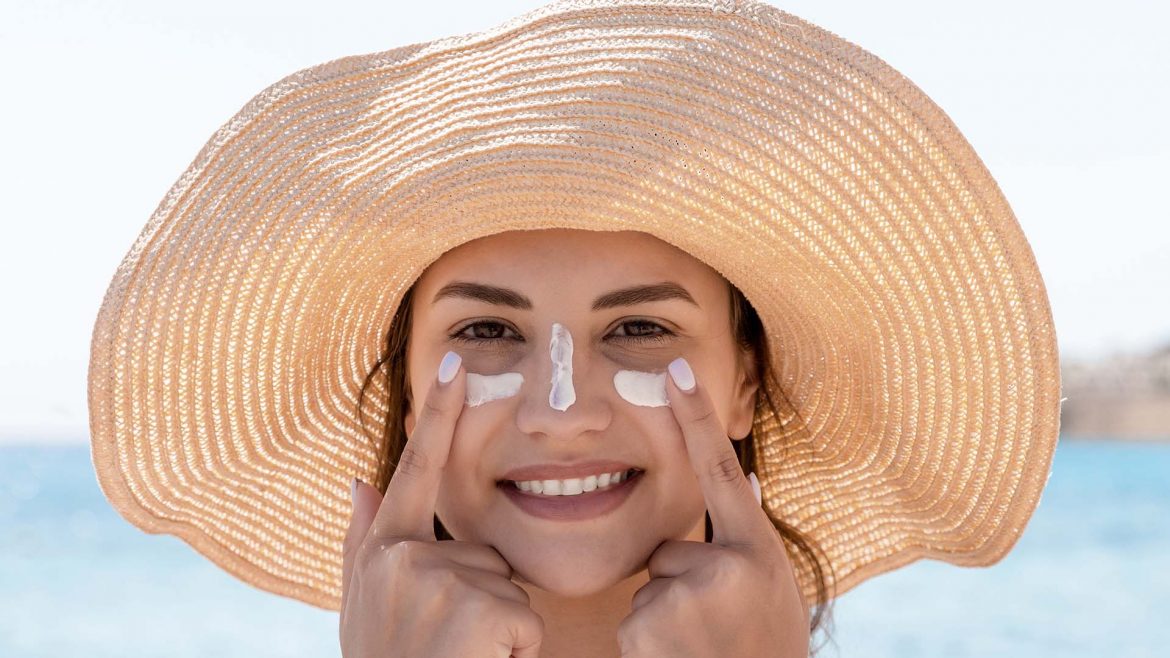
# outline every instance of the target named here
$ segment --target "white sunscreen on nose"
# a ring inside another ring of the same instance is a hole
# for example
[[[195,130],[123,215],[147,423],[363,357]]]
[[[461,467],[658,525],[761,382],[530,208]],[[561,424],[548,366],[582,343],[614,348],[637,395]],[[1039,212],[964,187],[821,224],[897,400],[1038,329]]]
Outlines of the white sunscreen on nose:
[[[563,411],[575,402],[575,392],[572,379],[572,357],[573,345],[571,335],[563,325],[554,322],[552,326],[550,345],[550,354],[553,365],[553,372],[549,397],[549,403],[552,408]]]
[[[490,401],[510,397],[517,394],[523,382],[523,374],[516,372],[511,372],[494,375],[483,375],[467,372],[465,403],[472,408]]]
[[[628,402],[635,405],[650,407],[669,406],[665,384],[666,373],[655,373],[627,370],[619,370],[614,376],[614,385],[619,395]]]

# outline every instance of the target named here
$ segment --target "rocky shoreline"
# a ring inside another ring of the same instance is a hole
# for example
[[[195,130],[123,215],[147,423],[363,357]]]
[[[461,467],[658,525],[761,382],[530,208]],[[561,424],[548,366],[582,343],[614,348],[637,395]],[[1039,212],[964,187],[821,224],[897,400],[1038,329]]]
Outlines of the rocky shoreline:
[[[1062,379],[1061,438],[1115,439],[1170,442],[1170,343],[1147,353],[1117,355],[1094,361],[1072,361],[1061,364]]]

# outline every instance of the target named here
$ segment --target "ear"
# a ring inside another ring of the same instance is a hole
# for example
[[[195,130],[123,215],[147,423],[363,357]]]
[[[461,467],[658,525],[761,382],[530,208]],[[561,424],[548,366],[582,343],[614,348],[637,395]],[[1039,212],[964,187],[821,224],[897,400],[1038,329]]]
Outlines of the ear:
[[[744,440],[752,429],[759,385],[754,376],[756,366],[754,353],[750,350],[741,350],[740,368],[732,399],[732,404],[728,427],[729,437],[735,440]]]

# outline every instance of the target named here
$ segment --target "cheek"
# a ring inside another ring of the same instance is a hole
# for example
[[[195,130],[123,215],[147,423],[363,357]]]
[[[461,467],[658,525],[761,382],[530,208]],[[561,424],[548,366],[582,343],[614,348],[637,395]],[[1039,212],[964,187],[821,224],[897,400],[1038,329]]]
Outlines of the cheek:
[[[659,467],[651,480],[654,484],[652,491],[652,508],[647,517],[658,519],[655,530],[664,538],[684,539],[697,531],[696,526],[702,526],[706,505],[702,490],[689,457],[681,443],[663,453],[657,461]]]
[[[485,495],[484,486],[494,486],[488,474],[480,470],[483,459],[485,433],[477,430],[474,423],[458,422],[452,440],[452,446],[443,470],[443,475],[434,510],[450,534],[457,538],[464,539],[476,537],[476,523],[483,515],[483,507],[491,497]]]
[[[492,401],[513,397],[518,394],[525,381],[523,374],[518,372],[509,372],[493,375],[483,375],[469,371],[466,374],[466,387],[465,406],[472,408],[477,407]]]
[[[620,370],[613,376],[613,385],[619,396],[628,403],[637,407],[660,407],[669,406],[666,390],[666,373],[660,373],[631,370]]]

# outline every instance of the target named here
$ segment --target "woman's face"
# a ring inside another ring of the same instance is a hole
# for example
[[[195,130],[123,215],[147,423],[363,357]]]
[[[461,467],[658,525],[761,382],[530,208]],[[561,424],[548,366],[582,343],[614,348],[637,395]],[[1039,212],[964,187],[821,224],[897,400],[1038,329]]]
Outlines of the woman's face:
[[[669,406],[639,406],[620,396],[613,379],[620,369],[662,374],[671,360],[683,355],[710,394],[729,437],[745,438],[751,427],[756,387],[745,382],[746,360],[736,347],[730,320],[728,284],[718,272],[681,250],[647,233],[555,229],[500,233],[460,245],[435,260],[416,283],[408,348],[409,410],[404,421],[408,437],[413,432],[419,405],[410,391],[427,392],[443,355],[450,349],[461,355],[466,372],[487,375],[518,372],[524,380],[515,394],[461,409],[436,505],[436,514],[454,538],[494,547],[524,581],[565,596],[582,596],[604,590],[644,569],[649,556],[664,539],[703,541],[705,503],[679,427]],[[573,520],[543,518],[526,512],[505,493],[504,475],[519,467],[570,464],[594,460],[615,460],[642,470],[621,505],[593,518]],[[554,323],[561,325],[572,341],[571,377],[565,367],[565,351],[557,358],[550,349]],[[617,291],[672,283],[692,301],[671,294],[610,296]],[[575,400],[562,410],[549,403],[560,360],[559,399],[571,383]],[[595,300],[608,296],[611,303],[595,309]],[[473,294],[476,285],[495,288]]]

